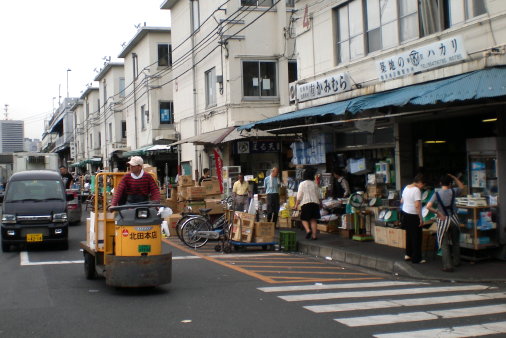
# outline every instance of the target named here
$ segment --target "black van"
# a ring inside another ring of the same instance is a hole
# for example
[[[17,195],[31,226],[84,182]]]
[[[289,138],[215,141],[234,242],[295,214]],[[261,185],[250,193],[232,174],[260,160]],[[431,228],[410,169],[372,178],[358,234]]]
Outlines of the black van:
[[[46,170],[31,170],[13,174],[8,181],[5,193],[3,197],[1,233],[2,251],[9,251],[12,244],[18,246],[27,244],[48,243],[57,243],[64,250],[68,249],[68,233],[67,200],[72,199],[71,195],[67,196],[61,176],[58,172]]]

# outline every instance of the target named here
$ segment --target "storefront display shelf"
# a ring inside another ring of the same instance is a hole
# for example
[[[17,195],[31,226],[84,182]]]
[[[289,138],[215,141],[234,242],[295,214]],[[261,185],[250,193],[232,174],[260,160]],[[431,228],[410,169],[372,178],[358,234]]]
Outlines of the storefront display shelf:
[[[461,234],[460,247],[472,250],[483,250],[493,248],[498,246],[497,241],[497,225],[491,220],[493,219],[492,214],[491,207],[487,206],[460,206],[457,208],[461,209],[459,216],[462,222],[460,225]],[[462,212],[462,209],[468,210],[466,212]]]

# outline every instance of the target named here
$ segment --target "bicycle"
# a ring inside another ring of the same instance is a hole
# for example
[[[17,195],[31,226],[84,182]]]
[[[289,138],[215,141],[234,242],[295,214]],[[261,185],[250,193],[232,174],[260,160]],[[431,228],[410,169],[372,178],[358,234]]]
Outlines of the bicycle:
[[[231,223],[227,223],[226,214],[224,214],[219,217],[213,222],[211,222],[210,215],[208,214],[211,209],[199,209],[200,214],[190,213],[185,213],[176,226],[176,230],[178,237],[182,240],[184,244],[195,249],[203,246],[207,243],[209,239],[220,239],[224,232],[228,233]],[[231,199],[230,197],[221,201],[221,203],[230,206]]]

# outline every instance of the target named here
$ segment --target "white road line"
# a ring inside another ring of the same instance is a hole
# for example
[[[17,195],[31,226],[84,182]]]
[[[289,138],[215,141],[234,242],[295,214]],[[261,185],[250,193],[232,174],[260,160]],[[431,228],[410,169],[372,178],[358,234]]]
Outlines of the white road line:
[[[35,262],[31,262],[29,261],[28,252],[24,251],[20,251],[20,265],[23,266],[27,266],[48,265],[69,264],[80,264],[84,263],[84,260],[80,260],[74,261],[73,260],[67,261],[49,261]]]
[[[85,260],[70,260],[54,261],[50,261],[30,262],[28,252],[24,251],[20,251],[20,266],[30,266],[51,265],[74,264],[83,264]],[[239,254],[235,255],[226,255],[220,254],[207,256],[207,257],[218,258],[224,258],[222,257],[231,258],[235,258],[242,257],[240,258],[249,257],[254,257],[272,255],[286,255],[284,254],[274,254],[257,254],[243,255]],[[175,256],[171,259],[176,260],[185,260],[202,259],[202,257],[191,255],[193,256]]]
[[[345,318],[338,318],[334,320],[350,327],[356,327],[380,325],[401,323],[441,319],[459,318],[486,315],[497,314],[506,312],[506,304],[499,305],[493,305],[473,307],[469,307],[454,309],[449,309],[434,311],[426,311],[403,313],[388,315],[379,315]]]
[[[425,285],[426,283],[419,282],[387,281],[382,282],[358,283],[334,284],[316,284],[304,285],[290,286],[268,287],[262,287],[257,289],[266,292],[279,292],[302,291],[320,290],[333,289],[344,289],[351,288],[349,289],[364,288],[386,287],[391,286],[414,285]]]
[[[401,289],[366,291],[355,291],[345,292],[325,293],[309,294],[295,295],[277,296],[280,298],[290,302],[299,301],[306,301],[317,300],[332,299],[355,298],[361,298],[385,296],[408,295],[429,293],[444,292],[473,291],[479,290],[494,289],[496,288],[480,285],[471,285],[469,286],[432,287]]]
[[[393,333],[379,334],[374,335],[374,337],[381,338],[406,338],[404,337],[419,338],[433,337],[456,338],[473,337],[493,334],[506,333],[506,321],[501,322],[486,323],[478,325],[473,325],[454,327],[424,330]]]
[[[409,299],[391,300],[352,303],[304,306],[304,308],[316,313],[339,312],[374,309],[382,309],[387,308],[417,306],[454,303],[476,301],[480,301],[494,299],[506,299],[506,292],[499,292],[497,293],[477,294],[434,297]]]

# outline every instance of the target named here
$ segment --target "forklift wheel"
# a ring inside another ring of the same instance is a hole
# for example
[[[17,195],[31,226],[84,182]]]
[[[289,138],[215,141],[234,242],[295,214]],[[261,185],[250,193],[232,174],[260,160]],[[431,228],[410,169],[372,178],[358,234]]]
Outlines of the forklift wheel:
[[[231,253],[232,250],[230,246],[225,246],[223,250],[225,254],[226,253]]]
[[[84,269],[86,278],[90,280],[96,278],[97,276],[95,264],[95,257],[93,256],[89,253],[85,251],[84,252]]]
[[[265,251],[269,248],[268,247],[267,245],[263,245],[262,248],[263,251]]]
[[[216,252],[220,252],[221,250],[221,245],[216,245],[214,248]]]

